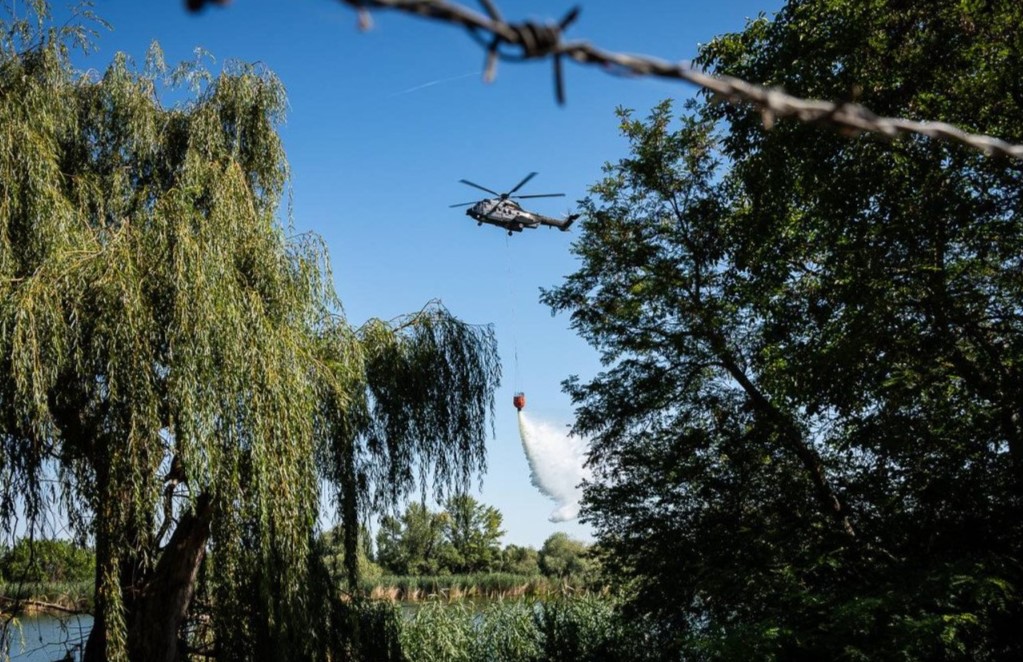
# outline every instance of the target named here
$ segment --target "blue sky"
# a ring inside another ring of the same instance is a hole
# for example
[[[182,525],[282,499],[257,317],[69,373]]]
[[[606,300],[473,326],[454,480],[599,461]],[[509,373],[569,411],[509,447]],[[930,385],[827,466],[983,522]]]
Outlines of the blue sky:
[[[504,368],[493,437],[488,444],[489,468],[477,497],[504,513],[505,542],[537,547],[556,530],[587,540],[591,531],[579,522],[553,524],[546,519],[556,505],[531,486],[511,401],[515,390],[525,390],[531,417],[561,426],[572,423],[572,405],[559,386],[568,375],[593,376],[600,368],[597,353],[570,331],[567,316],[554,317],[538,300],[539,289],[555,286],[578,266],[569,249],[575,234],[543,228],[509,237],[498,228],[477,225],[451,204],[477,199],[480,192],[458,183],[463,177],[498,191],[508,190],[532,170],[539,173],[520,193],[564,192],[566,197],[530,201],[529,208],[558,218],[570,211],[600,177],[602,164],[627,155],[613,111],[620,105],[644,114],[663,98],[685,99],[695,92],[685,84],[612,76],[597,69],[565,61],[567,104],[559,108],[554,99],[550,62],[500,64],[494,84],[481,83],[483,52],[462,30],[394,12],[374,12],[374,29],[360,34],[353,10],[331,0],[239,0],[190,16],[179,0],[111,0],[96,2],[96,11],[114,26],[79,65],[102,71],[118,50],[141,62],[152,40],[161,43],[168,64],[191,58],[197,45],[215,56],[214,69],[230,59],[262,62],[281,78],[290,97],[287,120],[281,131],[292,170],[295,226],[321,234],[328,246],[337,289],[353,324],[415,311],[437,298],[464,321],[495,324]],[[588,0],[566,37],[590,41],[601,48],[679,61],[694,58],[698,45],[721,33],[740,30],[750,16],[777,11],[781,0],[719,0],[710,4],[659,0],[632,3]],[[505,0],[497,3],[507,20],[558,19],[573,5],[567,1]],[[67,8],[54,5],[59,19]]]

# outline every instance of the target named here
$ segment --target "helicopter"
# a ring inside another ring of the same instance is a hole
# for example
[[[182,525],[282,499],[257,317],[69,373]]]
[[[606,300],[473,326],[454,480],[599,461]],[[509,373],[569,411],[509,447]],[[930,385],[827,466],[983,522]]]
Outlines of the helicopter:
[[[506,229],[509,236],[526,228],[534,229],[543,224],[566,232],[579,214],[570,214],[563,221],[523,209],[514,199],[553,197],[563,197],[564,193],[550,194],[512,195],[523,186],[538,173],[532,171],[512,189],[503,194],[464,179],[458,181],[464,184],[484,191],[498,197],[474,202],[461,203],[449,206],[453,208],[472,205],[466,210],[466,214],[476,220],[479,227],[485,223]]]

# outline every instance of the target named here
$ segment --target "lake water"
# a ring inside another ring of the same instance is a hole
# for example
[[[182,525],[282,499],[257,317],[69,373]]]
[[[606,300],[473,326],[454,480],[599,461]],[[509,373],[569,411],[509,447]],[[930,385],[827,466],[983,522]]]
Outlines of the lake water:
[[[19,618],[16,625],[12,623],[8,625],[8,639],[10,643],[10,662],[45,662],[70,660],[81,661],[81,655],[92,625],[92,617],[88,615],[58,617],[41,615],[37,616]]]

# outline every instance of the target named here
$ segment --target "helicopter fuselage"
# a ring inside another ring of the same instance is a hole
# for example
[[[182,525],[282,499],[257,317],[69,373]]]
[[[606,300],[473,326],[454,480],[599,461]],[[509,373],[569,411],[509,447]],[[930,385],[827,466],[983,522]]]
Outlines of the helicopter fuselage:
[[[570,216],[563,220],[553,218],[525,210],[518,203],[509,199],[493,198],[483,200],[474,204],[466,210],[466,214],[477,221],[479,225],[486,223],[506,229],[510,235],[514,232],[521,232],[524,228],[534,229],[544,225],[566,231],[575,219],[575,215]]]
[[[506,229],[509,235],[527,228],[533,229],[545,225],[566,231],[579,214],[572,214],[561,220],[524,210],[513,198],[535,198],[564,197],[563,193],[516,195],[514,194],[538,173],[531,172],[509,191],[501,193],[463,178],[461,183],[497,196],[476,202],[468,202],[451,205],[451,207],[459,207],[468,206],[466,214],[477,221],[478,225],[488,224]]]

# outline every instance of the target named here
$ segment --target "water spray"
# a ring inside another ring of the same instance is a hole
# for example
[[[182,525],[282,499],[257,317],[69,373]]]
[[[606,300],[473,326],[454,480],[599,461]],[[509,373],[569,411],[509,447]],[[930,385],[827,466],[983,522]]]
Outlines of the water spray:
[[[522,410],[525,405],[524,395],[520,393],[515,396],[514,403],[517,409],[520,435],[531,473],[531,482],[541,493],[555,501],[558,505],[548,519],[553,522],[561,522],[575,519],[579,513],[579,502],[582,496],[580,483],[592,477],[591,471],[584,466],[587,450],[587,442],[545,422],[532,420]]]

